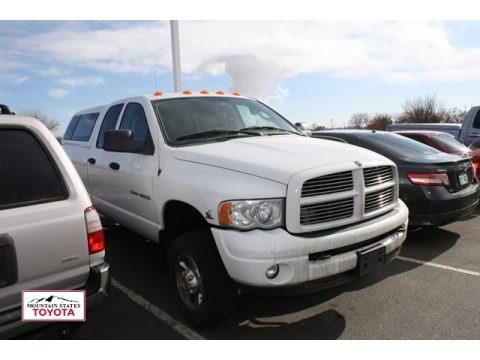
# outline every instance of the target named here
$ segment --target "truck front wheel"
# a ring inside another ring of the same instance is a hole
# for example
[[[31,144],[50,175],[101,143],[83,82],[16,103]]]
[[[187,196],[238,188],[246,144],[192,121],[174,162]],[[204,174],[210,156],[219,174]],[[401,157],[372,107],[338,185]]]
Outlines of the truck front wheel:
[[[191,323],[199,327],[204,327],[226,321],[235,309],[237,300],[237,290],[234,283],[229,277],[224,267],[209,231],[197,231],[183,234],[176,238],[171,246],[169,254],[169,277],[177,301],[182,311]]]

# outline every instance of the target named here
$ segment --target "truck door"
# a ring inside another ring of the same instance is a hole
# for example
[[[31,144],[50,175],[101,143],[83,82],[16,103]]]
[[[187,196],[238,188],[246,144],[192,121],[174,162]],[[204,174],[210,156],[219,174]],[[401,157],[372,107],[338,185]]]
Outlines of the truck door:
[[[108,174],[110,173],[109,162],[115,162],[120,155],[113,153],[106,153],[103,149],[104,133],[108,130],[114,130],[118,121],[121,112],[125,104],[121,103],[111,106],[106,112],[99,130],[97,138],[93,141],[90,149],[90,153],[87,162],[87,167],[89,188],[89,192],[95,204],[99,211],[107,214],[110,212],[104,208],[111,204],[114,193],[112,188],[109,183]]]
[[[129,102],[125,107],[118,126],[119,129],[127,129],[132,131],[133,140],[143,145],[135,150],[123,152],[112,152],[101,149],[102,153],[99,157],[101,164],[101,174],[96,175],[98,196],[106,201],[109,209],[106,213],[113,213],[116,219],[139,233],[151,239],[155,239],[158,235],[155,218],[155,209],[153,199],[153,175],[158,166],[158,158],[143,106],[136,102]]]

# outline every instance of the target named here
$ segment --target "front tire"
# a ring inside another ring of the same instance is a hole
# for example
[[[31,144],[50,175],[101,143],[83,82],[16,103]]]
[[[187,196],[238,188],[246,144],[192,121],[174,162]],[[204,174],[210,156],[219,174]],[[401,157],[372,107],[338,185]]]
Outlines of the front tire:
[[[169,277],[177,301],[182,311],[189,321],[198,327],[203,327],[227,321],[236,307],[238,292],[233,281],[229,277],[221,260],[210,232],[205,230],[182,234],[174,240],[169,253]]]

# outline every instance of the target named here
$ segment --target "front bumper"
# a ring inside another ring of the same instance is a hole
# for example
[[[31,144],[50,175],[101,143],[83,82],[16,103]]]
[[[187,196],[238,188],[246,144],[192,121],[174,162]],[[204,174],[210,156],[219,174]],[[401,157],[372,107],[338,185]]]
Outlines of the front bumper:
[[[283,229],[277,229],[269,231],[256,230],[244,232],[213,228],[212,233],[216,242],[220,255],[231,278],[241,285],[262,288],[289,287],[352,272],[357,266],[358,257],[357,252],[371,247],[385,247],[387,263],[391,254],[398,251],[406,238],[406,228],[408,224],[408,209],[403,202],[399,201],[396,207],[390,212],[374,219],[352,226],[328,232],[323,232],[310,237],[291,234]],[[269,267],[275,264],[279,266],[278,276],[272,279],[266,278],[266,272]]]
[[[86,294],[86,304],[87,310],[100,305],[104,303],[108,297],[110,292],[110,286],[111,276],[110,267],[106,262],[91,268],[89,277],[85,286],[78,290],[85,290]],[[50,323],[44,322],[24,322],[21,320],[22,316],[21,307],[11,309],[0,314],[0,339],[8,339],[33,331],[42,331],[42,328]]]

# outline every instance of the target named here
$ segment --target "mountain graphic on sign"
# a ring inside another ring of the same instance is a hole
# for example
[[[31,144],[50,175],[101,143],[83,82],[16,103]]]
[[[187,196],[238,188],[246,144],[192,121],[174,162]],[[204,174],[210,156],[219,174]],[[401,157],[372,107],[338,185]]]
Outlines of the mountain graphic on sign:
[[[79,303],[79,301],[66,299],[64,298],[53,295],[50,296],[45,298],[39,298],[33,299],[28,303],[35,303],[46,302],[50,303],[54,300],[67,301],[65,302],[75,303]]]

